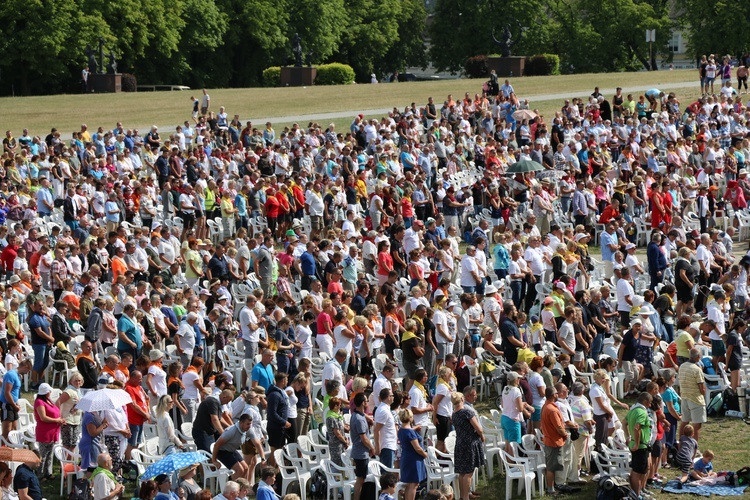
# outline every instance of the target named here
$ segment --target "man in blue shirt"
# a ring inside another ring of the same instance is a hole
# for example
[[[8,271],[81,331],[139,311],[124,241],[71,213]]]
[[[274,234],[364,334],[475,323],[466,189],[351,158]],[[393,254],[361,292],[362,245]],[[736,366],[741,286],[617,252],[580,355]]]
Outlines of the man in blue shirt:
[[[252,372],[252,387],[255,387],[259,385],[267,391],[274,382],[274,375],[272,361],[274,357],[274,353],[269,349],[265,349],[262,354],[261,362],[254,366]]]
[[[38,500],[42,500],[43,496],[39,480],[35,472],[26,464],[21,464],[16,470],[13,480],[13,488],[19,497],[25,499]]]
[[[604,275],[605,279],[610,279],[613,275],[614,254],[618,249],[618,238],[615,229],[614,224],[608,223],[605,230],[600,237],[601,243],[601,254],[605,267],[605,271]]]
[[[301,281],[301,287],[303,290],[310,291],[312,281],[315,276],[316,268],[316,263],[314,255],[316,248],[316,244],[313,242],[309,242],[306,247],[306,251],[300,256],[300,268],[302,276]]]
[[[134,320],[135,308],[131,303],[124,306],[122,315],[118,321],[117,326],[118,334],[123,334],[119,337],[117,349],[121,356],[126,352],[131,354],[134,360],[138,359],[141,355],[142,343],[142,338]]]
[[[29,373],[32,367],[32,362],[27,358],[20,362],[17,369],[8,371],[3,378],[2,383],[2,391],[0,391],[0,403],[2,403],[2,435],[7,441],[10,430],[17,429],[18,412],[20,411],[20,407],[17,403],[20,397],[21,380],[23,376]]]

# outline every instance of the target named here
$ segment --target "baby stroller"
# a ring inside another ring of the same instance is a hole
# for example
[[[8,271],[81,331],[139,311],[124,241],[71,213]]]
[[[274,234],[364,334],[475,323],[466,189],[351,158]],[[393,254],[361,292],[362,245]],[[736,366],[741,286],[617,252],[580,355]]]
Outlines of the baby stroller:
[[[483,376],[488,387],[494,387],[497,395],[496,400],[496,405],[500,410],[502,406],[502,390],[506,383],[506,373],[512,369],[503,359],[484,350],[480,355],[481,360],[479,366],[480,375]]]

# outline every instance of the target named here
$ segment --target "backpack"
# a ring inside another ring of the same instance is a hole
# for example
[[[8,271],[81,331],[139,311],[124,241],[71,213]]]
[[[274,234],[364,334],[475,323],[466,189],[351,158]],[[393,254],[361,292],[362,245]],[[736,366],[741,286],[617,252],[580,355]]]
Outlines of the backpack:
[[[76,480],[73,484],[71,491],[68,497],[68,500],[93,500],[92,488],[89,480],[85,478],[81,478]]]
[[[712,417],[719,417],[723,416],[725,411],[724,405],[723,394],[718,392],[711,400],[706,409],[707,416]]]
[[[750,484],[750,467],[743,467],[735,472],[736,484],[739,486]]]
[[[322,499],[327,497],[328,490],[327,479],[322,469],[317,469],[313,474],[310,481],[310,498],[317,499]]]
[[[736,391],[730,387],[723,390],[723,395],[724,411],[740,411],[739,399]]]
[[[597,493],[596,500],[622,500],[629,499],[636,500],[638,497],[629,485],[628,480],[622,477],[606,475],[602,475],[599,479],[597,485]]]

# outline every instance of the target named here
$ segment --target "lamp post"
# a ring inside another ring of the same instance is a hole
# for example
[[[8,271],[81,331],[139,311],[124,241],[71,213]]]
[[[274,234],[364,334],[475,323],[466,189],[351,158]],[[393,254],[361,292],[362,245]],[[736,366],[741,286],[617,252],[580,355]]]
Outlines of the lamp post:
[[[649,60],[648,67],[649,71],[655,70],[655,65],[653,61],[653,44],[655,41],[656,33],[656,29],[646,29],[646,40],[649,44]]]

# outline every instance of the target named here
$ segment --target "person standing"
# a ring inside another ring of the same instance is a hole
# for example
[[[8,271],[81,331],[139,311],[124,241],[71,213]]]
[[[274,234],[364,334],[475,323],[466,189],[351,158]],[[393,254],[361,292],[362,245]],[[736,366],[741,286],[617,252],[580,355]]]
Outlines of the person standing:
[[[460,498],[465,499],[469,498],[472,477],[476,469],[484,466],[486,460],[484,446],[485,439],[482,427],[478,420],[477,414],[465,406],[464,395],[458,391],[451,394],[451,401],[454,411],[452,417],[453,425],[456,431],[455,464],[455,470],[459,475]]]
[[[41,461],[39,472],[40,478],[47,480],[52,478],[54,454],[53,449],[60,437],[60,432],[62,425],[67,422],[61,416],[60,410],[50,399],[50,395],[52,391],[52,387],[46,383],[42,383],[39,387],[36,398],[34,402],[34,415],[36,423],[35,434],[35,438],[38,445]]]
[[[393,402],[393,392],[390,387],[382,388],[379,394],[380,402],[379,406],[373,411],[374,423],[373,433],[375,449],[381,463],[389,468],[393,468],[398,444],[397,435],[397,428],[394,416],[390,406]]]
[[[81,89],[82,93],[87,94],[88,90],[89,66],[85,66],[82,70],[81,75]]]
[[[17,369],[8,371],[3,377],[2,382],[2,391],[0,391],[0,403],[2,403],[2,433],[3,437],[7,442],[10,431],[18,428],[17,423],[19,416],[20,407],[17,403],[20,397],[21,381],[22,376],[28,373],[32,368],[32,362],[27,358],[20,362]]]
[[[680,394],[682,400],[681,411],[681,423],[678,436],[682,436],[682,430],[685,425],[689,423],[694,427],[696,441],[698,441],[702,424],[707,421],[704,392],[705,394],[705,379],[702,368],[701,357],[701,351],[695,347],[690,350],[690,356],[689,361],[681,364],[678,371]]]
[[[128,439],[128,444],[125,453],[125,459],[130,460],[132,450],[139,447],[143,436],[143,425],[147,422],[151,424],[152,420],[149,408],[149,399],[141,384],[142,380],[142,374],[139,370],[134,370],[129,373],[129,379],[125,386],[125,390],[131,397],[133,403],[127,404],[127,411],[128,423],[131,435]]]
[[[39,298],[32,305],[32,312],[27,321],[31,334],[31,342],[34,353],[34,361],[32,375],[32,389],[36,390],[39,386],[41,377],[49,363],[49,352],[54,340],[51,333],[50,324],[45,312],[43,299]]]
[[[203,450],[210,453],[210,447],[226,428],[221,420],[222,414],[222,405],[227,404],[232,401],[234,393],[228,390],[222,390],[218,397],[210,396],[204,399],[198,407],[195,419],[193,423],[192,436],[198,450]]]
[[[625,418],[627,423],[627,431],[630,437],[628,445],[632,455],[631,469],[629,478],[631,487],[637,496],[641,495],[641,491],[645,486],[649,467],[650,443],[652,428],[651,420],[648,415],[647,408],[651,406],[652,396],[647,392],[643,392],[638,395],[637,403],[631,407]]]
[[[369,464],[370,458],[375,456],[376,450],[370,441],[369,437],[369,428],[367,420],[364,413],[367,399],[364,393],[359,393],[354,396],[353,402],[354,410],[351,415],[350,426],[350,439],[352,444],[351,453],[351,457],[355,464],[355,473],[356,479],[354,487],[354,500],[360,500],[363,485],[369,471]]]
[[[276,467],[274,453],[275,451],[284,447],[286,440],[286,430],[292,426],[288,421],[289,405],[289,400],[284,390],[287,386],[288,374],[279,372],[274,375],[274,384],[267,389],[267,421],[268,443],[271,449],[271,453],[269,463]]]
[[[542,409],[541,422],[541,429],[544,436],[543,442],[544,448],[546,471],[545,470],[547,484],[546,489],[547,494],[555,495],[555,473],[564,470],[564,465],[562,459],[562,448],[570,435],[567,431],[560,411],[556,404],[558,393],[554,387],[547,387],[545,390],[545,403]],[[568,488],[560,488],[563,491]]]
[[[405,484],[404,496],[404,500],[415,500],[417,486],[426,479],[427,475],[426,467],[424,461],[427,457],[427,453],[424,449],[421,435],[413,428],[414,422],[412,411],[407,408],[399,411],[399,419],[401,423],[401,427],[398,431],[398,440],[401,444],[400,473],[399,480]]]
[[[207,116],[210,105],[210,97],[206,89],[202,89],[203,95],[201,96],[200,105],[200,112],[202,116]]]

